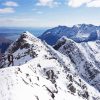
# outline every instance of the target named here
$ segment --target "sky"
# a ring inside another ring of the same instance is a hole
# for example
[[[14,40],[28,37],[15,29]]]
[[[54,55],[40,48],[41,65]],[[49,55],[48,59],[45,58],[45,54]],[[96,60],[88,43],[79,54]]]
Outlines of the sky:
[[[89,24],[100,25],[100,0],[0,0],[0,27],[54,27],[60,25],[73,26],[71,25],[86,23],[84,24]]]

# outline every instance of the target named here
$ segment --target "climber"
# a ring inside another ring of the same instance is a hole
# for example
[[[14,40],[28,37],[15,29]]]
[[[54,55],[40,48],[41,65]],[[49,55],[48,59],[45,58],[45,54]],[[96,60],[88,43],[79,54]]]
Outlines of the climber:
[[[54,74],[53,70],[50,71],[51,75],[50,73],[51,79],[54,79]]]
[[[12,63],[12,67],[13,65],[14,67],[13,56],[12,54],[8,54],[8,63],[9,61],[8,65],[9,67]]]
[[[54,79],[54,74],[53,70],[50,70],[46,72],[46,73],[48,77],[47,79]]]

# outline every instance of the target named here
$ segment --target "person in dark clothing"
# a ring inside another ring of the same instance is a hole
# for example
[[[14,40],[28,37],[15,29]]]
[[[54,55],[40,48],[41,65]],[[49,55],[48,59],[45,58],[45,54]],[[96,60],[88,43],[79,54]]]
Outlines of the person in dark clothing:
[[[51,79],[54,79],[54,71],[52,70],[50,71],[51,75]]]
[[[9,67],[12,63],[12,67],[14,64],[13,59],[13,55],[12,54],[8,54],[8,61],[9,61],[8,65]]]
[[[48,79],[54,79],[54,74],[53,70],[50,70],[46,72],[46,73],[48,77]]]

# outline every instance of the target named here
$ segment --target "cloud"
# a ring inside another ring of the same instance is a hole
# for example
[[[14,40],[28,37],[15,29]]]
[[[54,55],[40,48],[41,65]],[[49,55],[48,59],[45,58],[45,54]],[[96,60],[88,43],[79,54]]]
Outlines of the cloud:
[[[68,5],[72,7],[79,7],[83,5],[84,4],[86,4],[92,0],[69,0]]]
[[[95,0],[87,4],[87,7],[100,7],[100,0]]]
[[[53,7],[60,5],[60,2],[56,2],[55,0],[38,0],[38,3],[35,5],[40,6],[47,6],[52,8]]]
[[[13,7],[18,7],[19,6],[17,2],[9,1],[5,2],[4,1],[3,5]]]
[[[38,23],[40,23],[36,21],[38,21],[38,19],[32,18],[25,18],[17,17],[19,18],[14,17],[10,18],[12,17],[8,18],[0,18],[0,23],[3,23],[1,24],[0,25],[0,26],[4,26],[9,27],[7,26],[12,27],[30,27],[28,26],[33,27],[37,26],[38,28]]]
[[[1,9],[0,10],[0,14],[10,13],[14,13],[16,11],[12,8],[3,8]]]
[[[74,7],[79,7],[83,5],[85,5],[87,7],[100,7],[100,0],[69,0],[68,3],[69,6]]]

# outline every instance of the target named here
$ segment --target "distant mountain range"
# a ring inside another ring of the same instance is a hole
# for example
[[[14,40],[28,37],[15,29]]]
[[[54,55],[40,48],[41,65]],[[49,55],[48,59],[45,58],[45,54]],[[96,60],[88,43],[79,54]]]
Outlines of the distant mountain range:
[[[85,42],[99,40],[100,38],[100,26],[96,26],[91,24],[77,24],[79,25],[75,25],[71,27],[63,26],[59,26],[48,30],[42,34],[39,38],[46,41],[48,44],[53,45],[57,42],[57,40],[61,38],[62,36],[66,36],[66,37],[71,39],[74,40],[74,41],[79,43],[80,42]]]

